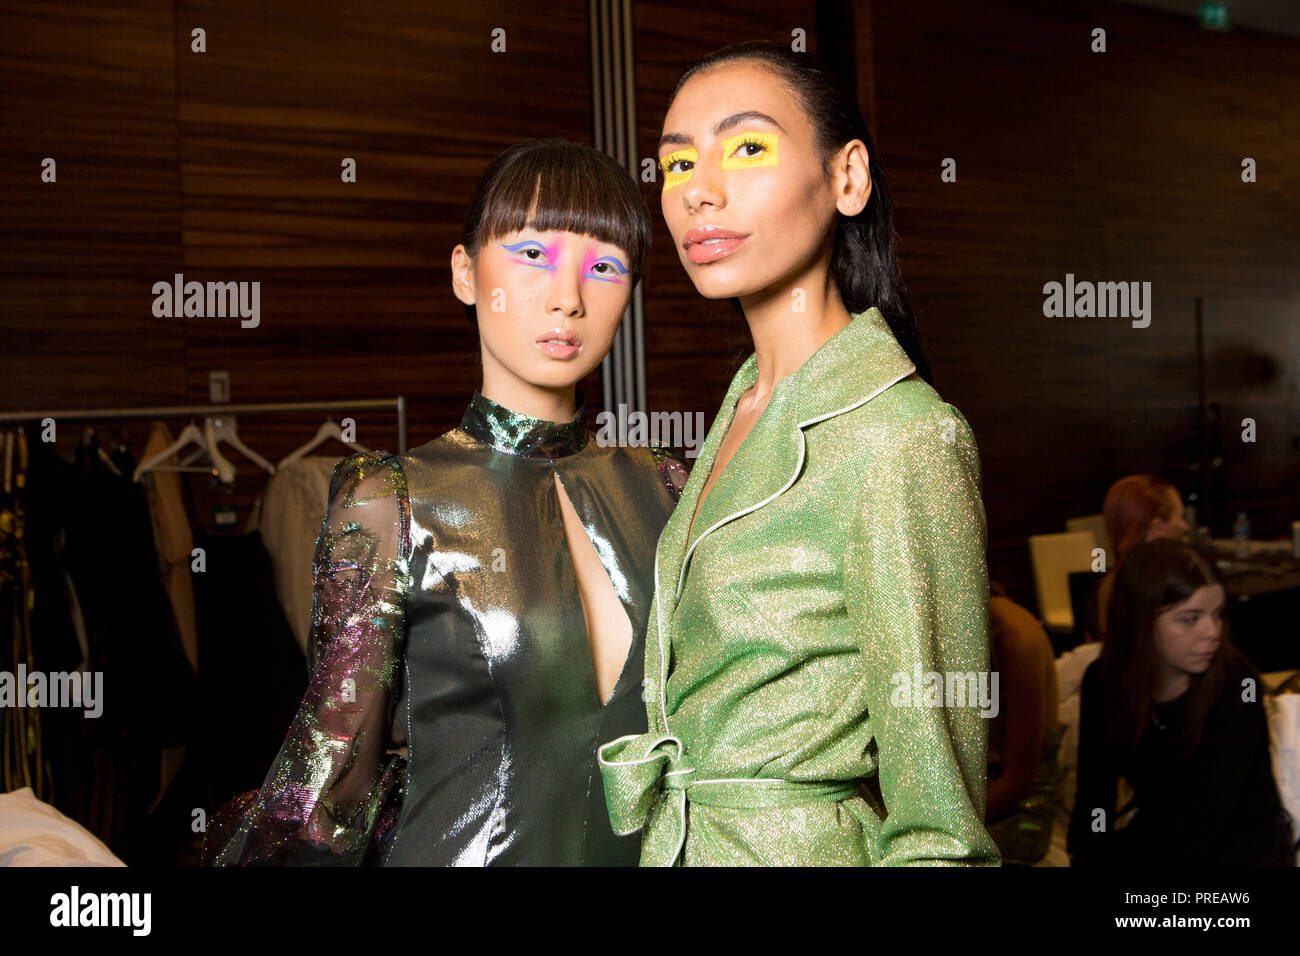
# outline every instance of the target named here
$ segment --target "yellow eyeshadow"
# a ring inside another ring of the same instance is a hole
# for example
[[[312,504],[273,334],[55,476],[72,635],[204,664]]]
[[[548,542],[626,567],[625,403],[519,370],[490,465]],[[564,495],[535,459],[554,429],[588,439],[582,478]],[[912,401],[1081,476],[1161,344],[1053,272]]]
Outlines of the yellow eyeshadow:
[[[693,148],[685,148],[671,153],[660,160],[659,165],[665,176],[664,185],[665,190],[681,184],[688,180],[691,175],[691,171],[679,172],[670,171],[670,167],[677,161],[686,161],[694,163],[698,163],[698,151]]]
[[[763,132],[749,132],[728,138],[723,143],[721,168],[726,169],[735,169],[778,165],[778,134]],[[764,150],[754,155],[747,155],[748,146],[742,147],[744,143],[754,143],[762,146]]]

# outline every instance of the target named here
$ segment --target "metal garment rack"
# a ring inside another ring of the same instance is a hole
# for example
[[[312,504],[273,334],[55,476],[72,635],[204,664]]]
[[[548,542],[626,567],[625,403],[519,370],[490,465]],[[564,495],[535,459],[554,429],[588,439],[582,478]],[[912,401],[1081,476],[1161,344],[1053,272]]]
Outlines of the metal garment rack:
[[[189,405],[92,409],[23,410],[0,413],[0,423],[15,423],[52,418],[56,421],[68,420],[77,422],[163,417],[220,417],[224,415],[268,414],[289,412],[330,411],[352,411],[396,408],[399,454],[405,454],[407,450],[406,402],[404,395],[390,399],[373,399],[279,403],[224,403],[204,405]]]

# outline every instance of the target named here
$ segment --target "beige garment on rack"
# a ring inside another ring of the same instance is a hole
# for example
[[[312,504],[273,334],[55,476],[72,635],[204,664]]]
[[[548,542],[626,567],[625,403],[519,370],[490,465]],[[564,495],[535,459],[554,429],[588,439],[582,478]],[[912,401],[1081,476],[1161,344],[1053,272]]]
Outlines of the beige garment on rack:
[[[159,562],[159,573],[172,605],[183,649],[193,671],[198,672],[198,645],[195,606],[190,564],[194,544],[192,529],[182,500],[180,472],[151,470],[142,476],[147,492],[148,503]],[[149,438],[140,460],[144,461],[171,445],[174,438],[164,422],[156,420],[152,425]],[[176,455],[158,463],[170,467],[179,466]]]
[[[312,568],[316,542],[328,508],[330,483],[334,467],[342,459],[337,456],[312,455],[288,463],[271,476],[250,517],[246,530],[258,530],[272,561],[277,595],[300,649],[306,654],[313,608]]]

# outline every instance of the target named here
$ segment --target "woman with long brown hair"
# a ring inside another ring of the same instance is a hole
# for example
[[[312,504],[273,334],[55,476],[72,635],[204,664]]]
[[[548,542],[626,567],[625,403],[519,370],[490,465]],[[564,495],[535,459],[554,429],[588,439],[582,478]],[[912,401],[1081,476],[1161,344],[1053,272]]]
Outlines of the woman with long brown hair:
[[[1067,846],[1076,866],[1131,863],[1218,865],[1294,865],[1293,833],[1273,780],[1263,686],[1257,671],[1231,642],[1225,614],[1225,587],[1214,565],[1189,545],[1158,538],[1135,546],[1118,569],[1110,605],[1107,636],[1100,657],[1087,669],[1082,685],[1078,785]],[[1118,777],[1125,777],[1135,796],[1126,807],[1116,807]]]

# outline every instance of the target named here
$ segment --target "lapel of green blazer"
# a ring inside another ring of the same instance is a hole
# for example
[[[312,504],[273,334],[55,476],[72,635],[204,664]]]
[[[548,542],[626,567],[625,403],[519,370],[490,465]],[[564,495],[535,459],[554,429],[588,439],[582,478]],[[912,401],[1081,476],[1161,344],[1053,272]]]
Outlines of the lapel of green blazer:
[[[739,397],[753,385],[757,374],[756,355],[751,354],[734,377],[659,543],[656,572],[659,603],[675,611],[692,554],[705,538],[729,522],[764,507],[794,485],[804,468],[804,427],[856,408],[915,371],[914,365],[897,342],[878,308],[855,314],[851,322],[830,338],[794,373],[778,382],[762,415],[709,493],[697,518],[691,540],[687,539],[691,518],[735,412]]]

